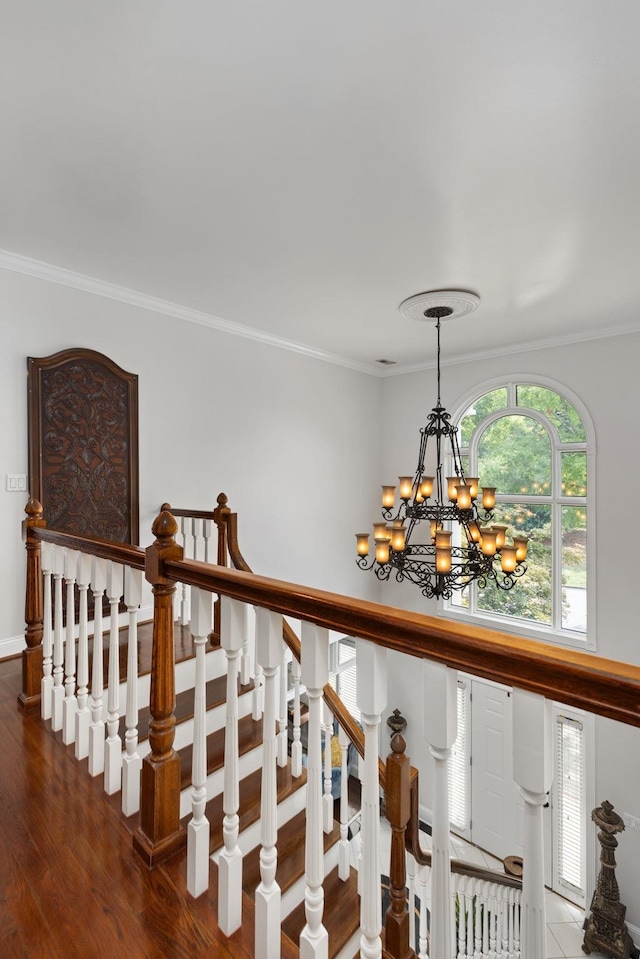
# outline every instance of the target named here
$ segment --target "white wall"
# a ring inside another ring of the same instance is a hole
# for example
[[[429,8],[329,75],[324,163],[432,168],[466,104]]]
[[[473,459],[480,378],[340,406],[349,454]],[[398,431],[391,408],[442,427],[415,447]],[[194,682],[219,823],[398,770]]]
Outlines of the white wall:
[[[14,647],[6,642],[21,636],[24,629],[24,551],[19,533],[27,496],[6,491],[6,473],[27,473],[27,355],[43,356],[77,345],[100,351],[139,377],[140,437],[140,529],[142,546],[151,542],[150,526],[163,500],[179,507],[212,508],[221,489],[228,494],[231,507],[238,512],[240,543],[246,559],[257,572],[365,598],[376,598],[378,585],[356,569],[354,533],[373,515],[377,495],[370,478],[378,476],[378,423],[380,380],[317,360],[49,282],[0,270],[0,309],[2,341],[0,356],[0,404],[3,427],[0,448],[0,519],[7,544],[1,560],[0,657]]]
[[[443,367],[442,403],[451,411],[469,390],[495,377],[531,373],[551,378],[571,389],[584,403],[593,420],[596,434],[597,458],[596,474],[597,500],[589,505],[596,510],[596,557],[590,556],[590,583],[595,585],[597,606],[596,639],[598,655],[640,665],[640,646],[637,623],[637,566],[625,541],[627,526],[636,527],[633,501],[625,502],[621,479],[635,480],[640,474],[640,455],[636,391],[640,354],[640,334],[630,334],[565,346]],[[383,382],[383,420],[386,466],[380,481],[393,483],[398,474],[413,472],[417,458],[419,431],[436,399],[435,371],[388,377]],[[599,719],[596,725],[596,801],[610,800],[618,811],[640,817],[640,730]],[[389,654],[389,711],[399,705],[409,722],[406,735],[409,753],[421,772],[421,802],[430,809],[430,764],[422,736],[422,694],[419,671],[404,656]],[[628,830],[619,838],[618,877],[622,900],[626,903],[628,922],[640,927],[640,832]],[[380,601],[436,615],[436,604],[422,598],[416,587],[383,584]],[[398,422],[406,425],[402,431],[397,430]]]

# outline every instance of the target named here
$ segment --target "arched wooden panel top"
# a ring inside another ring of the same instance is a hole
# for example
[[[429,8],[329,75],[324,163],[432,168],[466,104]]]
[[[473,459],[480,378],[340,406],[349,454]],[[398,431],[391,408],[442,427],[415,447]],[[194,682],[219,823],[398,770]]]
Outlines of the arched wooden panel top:
[[[93,350],[78,348],[61,351],[45,358],[28,357],[28,398],[30,495],[43,503],[45,519],[52,528],[79,535],[96,536],[118,542],[137,544],[139,539],[138,478],[138,376],[124,370],[108,357]]]

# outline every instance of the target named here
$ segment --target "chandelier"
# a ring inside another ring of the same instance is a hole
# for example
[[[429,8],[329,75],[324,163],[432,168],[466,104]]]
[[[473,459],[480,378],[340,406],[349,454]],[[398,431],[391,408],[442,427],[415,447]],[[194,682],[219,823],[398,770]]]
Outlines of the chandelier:
[[[422,429],[417,467],[414,476],[399,476],[399,506],[395,506],[395,486],[382,486],[382,522],[374,524],[374,555],[370,558],[369,533],[357,533],[357,564],[364,570],[374,569],[379,580],[387,581],[394,570],[398,583],[406,579],[418,586],[426,597],[448,599],[474,581],[481,589],[493,582],[500,589],[509,590],[526,571],[527,537],[515,534],[511,545],[506,542],[507,525],[492,524],[497,490],[492,487],[479,487],[479,478],[465,476],[457,435],[458,431],[441,402],[440,339],[440,320],[455,312],[450,305],[436,305],[424,311],[424,317],[436,320],[437,342],[437,402]],[[435,445],[435,463],[434,475],[425,475],[425,460]],[[444,477],[445,464],[442,460],[449,456],[452,475]],[[422,294],[410,300],[427,300],[434,294]]]

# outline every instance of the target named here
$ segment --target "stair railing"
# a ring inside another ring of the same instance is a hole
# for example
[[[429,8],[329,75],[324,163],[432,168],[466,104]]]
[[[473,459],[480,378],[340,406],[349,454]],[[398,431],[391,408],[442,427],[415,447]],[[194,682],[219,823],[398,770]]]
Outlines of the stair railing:
[[[370,881],[377,869],[378,781],[377,728],[384,703],[383,681],[385,649],[395,650],[423,660],[426,701],[444,696],[444,707],[439,709],[429,747],[435,758],[443,763],[455,735],[454,706],[457,669],[514,686],[514,735],[515,775],[525,801],[524,872],[520,934],[521,952],[528,957],[544,956],[544,886],[542,878],[542,806],[548,786],[551,699],[632,725],[640,727],[640,668],[600,658],[584,652],[561,650],[536,642],[311,589],[183,557],[182,549],[176,542],[177,525],[172,515],[163,511],[152,525],[156,540],[146,551],[46,530],[39,504],[30,503],[27,512],[27,585],[39,595],[26,597],[27,645],[23,659],[24,686],[19,701],[28,706],[37,704],[44,657],[40,542],[92,554],[96,559],[144,570],[154,595],[153,660],[150,701],[150,755],[143,761],[141,823],[133,845],[151,864],[185,843],[179,820],[179,760],[173,749],[175,688],[172,600],[177,583],[259,608],[268,628],[260,643],[267,648],[260,655],[268,687],[265,708],[275,753],[277,694],[274,680],[280,665],[280,651],[273,638],[282,634],[284,615],[293,617],[322,630],[332,629],[357,637],[358,671],[364,673],[366,693],[361,703],[365,733],[363,785],[363,901],[361,921],[361,950],[370,957],[382,955],[378,889]],[[442,851],[437,835],[447,829],[446,777],[437,773],[431,867],[432,900],[429,954],[434,959],[442,959],[451,953],[452,939],[450,878],[448,851]],[[266,901],[276,894],[272,819],[267,814],[263,837],[262,884]],[[465,949],[485,936],[484,927],[468,904],[468,889],[453,885],[459,904],[464,895]],[[515,918],[495,927],[496,953],[515,949],[518,932]],[[266,907],[267,923],[256,929],[256,941],[273,941],[270,931],[273,911]],[[97,563],[90,588],[109,591]],[[53,697],[63,661],[54,647],[53,670]],[[63,568],[54,556],[53,576]],[[33,664],[39,663],[41,672],[37,682]],[[486,909],[490,945],[493,930]],[[394,830],[403,828],[401,821],[392,823]],[[394,889],[402,886],[393,875]]]

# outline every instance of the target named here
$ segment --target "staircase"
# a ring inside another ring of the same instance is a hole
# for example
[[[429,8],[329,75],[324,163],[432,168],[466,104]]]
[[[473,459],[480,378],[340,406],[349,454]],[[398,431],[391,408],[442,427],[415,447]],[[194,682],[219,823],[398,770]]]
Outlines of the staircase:
[[[411,939],[419,956],[513,959],[544,956],[544,897],[541,806],[547,790],[544,729],[551,698],[639,726],[640,669],[575,652],[569,661],[541,645],[251,575],[238,549],[234,517],[221,499],[217,510],[190,519],[218,525],[218,565],[187,557],[175,538],[177,524],[166,510],[154,522],[155,543],[146,550],[47,530],[38,503],[27,506],[27,624],[20,705],[41,707],[43,717],[113,796],[119,791],[135,849],[150,866],[186,857],[187,886],[195,901],[216,898],[218,930],[231,941],[237,929],[255,925],[255,959],[335,956],[412,957]],[[513,685],[516,768],[526,806],[525,860],[533,864],[528,886],[448,859],[447,760],[455,738],[456,668]],[[400,741],[383,767],[378,758],[379,727],[385,704],[386,648],[412,655],[422,668],[426,737],[434,761],[432,854],[421,851],[417,823],[417,779]],[[362,730],[344,710],[328,683],[329,628],[356,637]],[[360,754],[361,828],[357,844],[347,837],[346,745],[350,740]],[[379,787],[385,788],[392,843],[386,934],[382,929],[379,844]],[[340,822],[334,820],[328,738],[322,734],[322,714],[327,705],[340,726],[342,752]],[[154,590],[152,678],[141,668],[144,630],[137,625],[143,571]],[[305,686],[309,704],[307,766],[301,765],[299,682]],[[302,666],[292,669],[294,714],[290,754],[287,745],[287,662],[291,654]],[[89,645],[85,597],[90,593],[109,613],[97,617]],[[122,600],[129,616],[128,649],[120,652],[118,611]],[[420,899],[419,934],[410,930],[405,886],[409,886],[411,913]],[[302,620],[299,640],[284,616]],[[74,629],[75,592],[79,594],[80,624]],[[212,593],[221,597],[213,616]],[[236,570],[223,568],[230,557]]]

